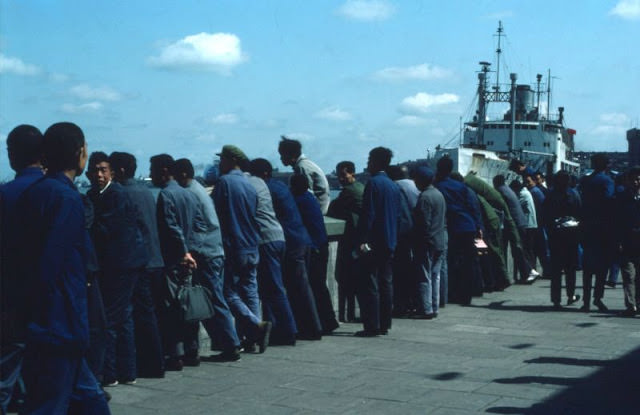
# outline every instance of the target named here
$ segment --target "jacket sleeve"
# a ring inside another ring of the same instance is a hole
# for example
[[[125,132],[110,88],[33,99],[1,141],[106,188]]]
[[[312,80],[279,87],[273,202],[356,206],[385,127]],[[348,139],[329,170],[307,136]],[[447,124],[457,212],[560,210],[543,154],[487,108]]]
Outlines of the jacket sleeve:
[[[181,226],[178,223],[175,203],[170,198],[164,197],[161,192],[158,198],[157,210],[159,227],[164,228],[168,242],[173,247],[181,249],[181,255],[185,255],[188,251],[188,249]]]

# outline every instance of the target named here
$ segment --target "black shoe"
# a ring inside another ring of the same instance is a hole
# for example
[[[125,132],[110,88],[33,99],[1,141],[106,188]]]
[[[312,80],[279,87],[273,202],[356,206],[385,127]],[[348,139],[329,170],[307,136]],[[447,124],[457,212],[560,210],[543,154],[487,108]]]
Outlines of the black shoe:
[[[362,331],[357,331],[354,335],[354,336],[359,337],[375,337],[379,335],[379,331],[377,330],[360,330]]]
[[[193,367],[197,367],[200,365],[201,361],[200,357],[197,355],[193,356],[186,356],[182,359],[183,361],[183,365],[186,366]]]
[[[182,371],[184,366],[183,362],[181,359],[177,358],[168,358],[165,364],[165,370],[168,371]]]
[[[297,334],[296,337],[299,341],[300,340],[317,341],[322,339],[322,334]]]
[[[332,332],[340,327],[340,324],[335,320],[334,319],[331,323],[327,324],[327,327],[323,329],[323,335],[328,335],[332,334]]]
[[[589,305],[585,303],[581,308],[580,306],[580,311],[583,312],[590,312],[590,307]]]
[[[553,308],[554,310],[559,311],[563,309],[562,305],[558,302],[557,302],[553,304]]]
[[[388,335],[388,329],[380,329],[376,332],[380,335]]]
[[[245,340],[241,342],[241,345],[240,352],[249,353],[255,353],[256,351],[256,346],[255,342],[247,341],[249,340]]]
[[[580,295],[575,295],[572,297],[567,299],[567,305],[571,305],[580,300]]]
[[[619,316],[624,317],[635,317],[636,313],[637,315],[637,310],[632,308],[629,308],[619,313]]]
[[[269,344],[269,340],[272,327],[272,323],[269,321],[264,321],[259,324],[260,333],[258,338],[256,342],[258,346],[258,353],[264,353],[267,348]]]
[[[296,341],[295,337],[292,339],[275,339],[271,337],[269,342],[269,346],[294,346],[296,345]]]
[[[612,281],[607,281],[606,280],[605,285],[611,288],[615,288],[616,287],[616,283]]]
[[[595,300],[593,303],[598,309],[601,312],[606,312],[609,310],[601,300]]]
[[[203,357],[202,360],[206,362],[231,362],[238,361],[242,358],[238,349],[232,349],[234,350],[224,351],[219,354],[206,357]]]

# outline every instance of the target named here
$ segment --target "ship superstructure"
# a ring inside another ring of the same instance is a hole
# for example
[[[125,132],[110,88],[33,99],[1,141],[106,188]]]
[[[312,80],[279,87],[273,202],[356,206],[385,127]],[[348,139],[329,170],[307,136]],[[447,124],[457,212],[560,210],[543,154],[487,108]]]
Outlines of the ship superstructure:
[[[556,115],[549,112],[551,89],[550,85],[551,77],[549,72],[545,90],[543,90],[542,75],[537,74],[535,90],[530,85],[517,83],[517,74],[510,73],[510,85],[504,86],[499,83],[500,69],[501,41],[504,31],[500,21],[497,33],[498,45],[496,50],[497,62],[495,73],[495,84],[491,83],[490,75],[494,73],[489,62],[480,62],[481,69],[478,74],[477,109],[473,119],[464,123],[459,146],[452,148],[437,148],[434,157],[438,158],[446,154],[453,158],[456,169],[464,175],[472,169],[485,178],[507,168],[510,160],[517,159],[535,170],[550,174],[562,169],[578,174],[579,164],[571,160],[574,147],[575,130],[564,127],[564,107],[559,107]],[[508,104],[508,110],[499,116],[490,117],[488,110],[491,103]],[[541,99],[546,98],[546,111],[541,111]]]

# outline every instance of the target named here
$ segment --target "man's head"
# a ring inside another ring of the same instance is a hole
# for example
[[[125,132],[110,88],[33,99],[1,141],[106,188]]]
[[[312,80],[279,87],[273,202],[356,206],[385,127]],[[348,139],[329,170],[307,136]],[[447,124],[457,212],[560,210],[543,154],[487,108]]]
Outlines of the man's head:
[[[252,175],[266,180],[271,178],[273,169],[271,163],[267,160],[263,158],[255,158],[250,163],[249,170]]]
[[[531,175],[525,175],[524,178],[524,185],[529,189],[535,188],[537,184],[535,178]]]
[[[493,179],[493,186],[496,188],[505,185],[506,181],[504,176],[499,174],[500,175],[496,175]]]
[[[545,183],[545,177],[543,173],[538,171],[538,172],[535,173],[535,181],[536,185],[543,186]]]
[[[90,153],[86,175],[93,186],[102,189],[112,180],[113,172],[107,154],[101,151]]]
[[[43,155],[43,135],[36,127],[29,125],[19,125],[10,132],[7,138],[7,145],[8,155],[11,167],[14,171],[18,172],[27,167],[34,166],[41,166]]]
[[[450,175],[453,170],[453,161],[450,157],[446,156],[443,156],[437,161],[436,168],[437,175],[440,177],[446,177]]]
[[[232,145],[224,145],[220,153],[216,153],[220,158],[220,162],[219,166],[220,172],[223,175],[234,169],[240,169],[240,165],[243,164],[243,160],[247,160],[248,159],[244,152],[236,146]]]
[[[591,166],[594,170],[596,172],[601,172],[607,169],[609,163],[609,159],[607,155],[603,153],[595,153],[591,158]]]
[[[509,187],[515,192],[513,193],[519,194],[523,187],[523,184],[518,180],[512,180],[509,185]]]
[[[298,140],[290,139],[283,135],[280,142],[278,147],[278,151],[280,155],[281,161],[285,166],[293,166],[302,153],[302,148],[301,144]]]
[[[79,126],[69,122],[61,122],[52,125],[45,131],[43,142],[43,162],[49,174],[53,174],[63,172],[75,176],[80,175],[84,169],[86,164],[88,151],[84,135]]]
[[[129,153],[123,152],[112,152],[108,159],[113,175],[113,179],[119,182],[122,182],[133,177],[137,168],[137,162],[135,156]]]
[[[418,166],[413,172],[413,179],[415,183],[417,188],[421,191],[423,191],[429,187],[433,182],[435,173],[430,167],[426,166]]]
[[[290,187],[291,191],[294,196],[298,196],[303,194],[308,191],[309,187],[308,179],[304,176],[300,174],[294,174],[290,180]]]
[[[169,181],[173,179],[171,172],[174,162],[173,157],[167,154],[161,154],[150,157],[150,175],[154,186],[161,187],[165,186]]]
[[[187,158],[183,158],[175,161],[171,171],[174,178],[181,186],[185,187],[190,184],[194,177],[194,169],[192,163]]]
[[[640,166],[634,166],[627,171],[626,178],[627,186],[632,193],[640,194]]]
[[[571,180],[571,176],[568,172],[564,170],[559,170],[554,176],[553,180],[554,188],[558,191],[564,192],[569,188]]]
[[[340,161],[336,166],[336,171],[338,178],[338,180],[342,186],[345,186],[352,183],[356,182],[355,173],[355,166],[353,162],[349,161]]]
[[[367,168],[370,174],[377,173],[377,172],[384,171],[389,167],[392,156],[393,158],[393,154],[390,149],[383,147],[376,147],[370,151],[368,159]]]

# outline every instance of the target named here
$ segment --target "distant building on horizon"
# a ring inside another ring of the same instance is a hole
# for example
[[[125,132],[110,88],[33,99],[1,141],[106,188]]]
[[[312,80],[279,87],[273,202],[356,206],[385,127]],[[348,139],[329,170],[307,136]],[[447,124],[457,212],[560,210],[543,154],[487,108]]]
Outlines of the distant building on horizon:
[[[633,128],[627,131],[628,148],[629,166],[635,166],[640,165],[640,129],[636,128]]]

